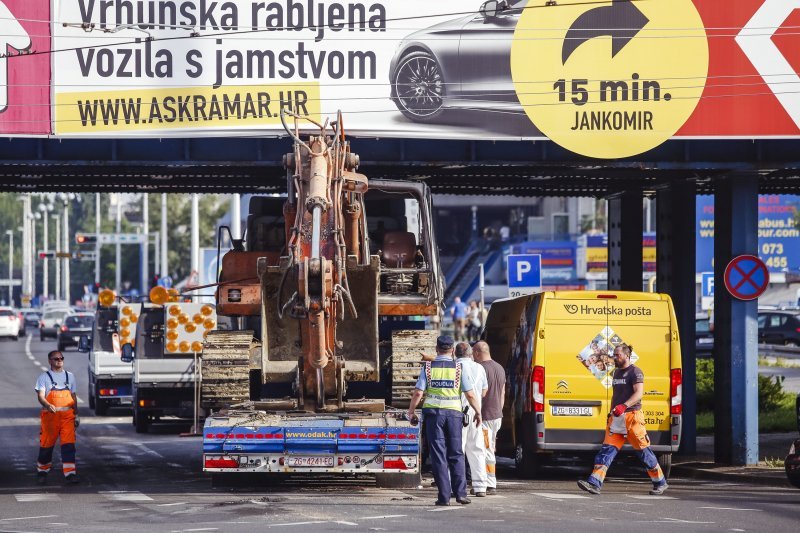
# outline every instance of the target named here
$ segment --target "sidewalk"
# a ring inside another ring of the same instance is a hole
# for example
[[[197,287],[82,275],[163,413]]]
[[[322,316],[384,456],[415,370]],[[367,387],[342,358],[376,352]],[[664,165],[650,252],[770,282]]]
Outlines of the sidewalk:
[[[672,474],[683,477],[738,483],[747,483],[794,489],[787,480],[783,465],[783,461],[794,439],[800,438],[797,432],[773,433],[759,435],[759,455],[760,461],[758,466],[738,467],[719,465],[714,464],[714,441],[713,436],[701,436],[697,438],[697,454],[693,456],[673,456]],[[769,467],[765,460],[769,461]]]

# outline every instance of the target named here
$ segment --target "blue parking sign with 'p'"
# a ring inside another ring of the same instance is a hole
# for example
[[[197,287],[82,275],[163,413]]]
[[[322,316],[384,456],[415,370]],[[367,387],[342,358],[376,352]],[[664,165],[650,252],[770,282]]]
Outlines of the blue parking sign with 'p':
[[[714,272],[702,272],[701,275],[701,297],[714,297]]]
[[[516,297],[541,292],[542,281],[541,254],[523,254],[521,255],[509,255],[507,265],[507,273],[509,292],[509,297]]]

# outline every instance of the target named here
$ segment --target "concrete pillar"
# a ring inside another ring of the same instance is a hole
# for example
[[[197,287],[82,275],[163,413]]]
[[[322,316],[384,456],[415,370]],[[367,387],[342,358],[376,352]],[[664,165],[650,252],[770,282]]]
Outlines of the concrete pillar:
[[[190,257],[191,261],[191,273],[193,274],[199,271],[199,206],[199,194],[191,194],[191,233],[190,237],[191,243]]]
[[[689,181],[672,182],[669,187],[658,192],[656,201],[657,263],[657,291],[671,296],[676,313],[681,347],[683,383],[682,388],[683,421],[680,454],[694,455],[696,451],[696,370],[695,347],[695,308],[696,218],[694,213],[696,208],[696,189],[694,183]]]
[[[167,220],[167,197],[166,193],[162,193],[161,198],[161,226],[160,230],[161,232],[160,243],[161,247],[160,252],[161,256],[160,261],[160,266],[159,277],[169,276],[168,257],[168,243]]]
[[[64,203],[62,241],[62,247],[64,252],[69,252],[70,249],[69,210],[70,205],[69,200],[65,200]],[[64,296],[64,300],[71,305],[70,282],[70,257],[64,257],[63,262],[62,273],[64,278],[62,288]]]
[[[148,295],[149,285],[149,216],[148,193],[143,193],[142,204],[142,231],[144,235],[144,242],[141,246],[140,252],[141,256],[140,281],[141,293],[143,295]]]
[[[715,273],[714,324],[715,368],[715,462],[733,465],[752,465],[758,463],[758,401],[757,300],[743,301],[733,298],[724,287],[724,272],[731,259],[742,254],[758,255],[758,176],[754,174],[739,174],[717,179],[715,183],[715,239],[714,243]]]
[[[643,205],[642,196],[639,191],[627,191],[611,197],[608,201],[608,286],[609,290],[618,290],[641,291],[643,287],[642,271],[643,249],[642,243],[643,223]]]
[[[121,245],[118,240],[115,246],[115,290],[117,294],[121,293],[122,289],[121,268],[122,270]],[[115,196],[116,200],[115,221],[115,229],[118,236],[121,232],[121,209],[122,197],[120,193],[116,193]]]
[[[100,242],[101,234],[101,200],[100,193],[95,193],[95,231],[96,235],[95,252],[96,256],[95,261],[95,267],[94,280],[98,287],[101,280],[101,246]]]

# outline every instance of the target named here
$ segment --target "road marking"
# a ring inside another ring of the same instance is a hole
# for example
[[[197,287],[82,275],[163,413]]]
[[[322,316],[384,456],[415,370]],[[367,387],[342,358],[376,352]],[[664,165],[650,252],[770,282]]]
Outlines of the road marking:
[[[58,517],[58,515],[41,515],[37,516],[23,517],[10,518],[6,518],[0,519],[0,521],[10,521],[29,520]]]
[[[720,510],[735,511],[755,511],[762,512],[762,509],[746,508],[719,507],[707,506],[702,506],[698,509]]]
[[[161,504],[157,504],[157,506],[161,506],[166,507],[172,506],[185,505],[189,503],[187,502],[176,502],[174,503],[169,503]]]
[[[408,515],[399,514],[401,515],[389,515],[371,516],[358,518],[358,520],[364,520],[385,519],[405,517]]]
[[[334,523],[342,525],[345,525],[358,526],[358,524],[353,522],[345,521],[335,521]]]
[[[53,501],[60,501],[60,496],[56,494],[39,494],[34,493],[30,494],[14,494],[15,499],[19,502],[30,502]]]
[[[631,495],[630,497],[634,499],[645,500],[673,500],[678,498],[669,496],[646,495]]]
[[[321,524],[328,523],[328,521],[304,521],[306,522],[285,523],[268,525],[268,527],[284,527],[297,526],[308,525]]]
[[[137,501],[153,501],[152,498],[138,491],[100,491],[101,494],[111,500],[132,502]]]
[[[192,529],[174,530],[170,533],[186,533],[190,532],[209,531],[218,531],[218,528],[194,528]]]
[[[564,499],[591,499],[590,497],[576,494],[566,493],[555,493],[537,492],[533,492],[532,495],[544,497],[550,499],[557,499],[559,500]]]
[[[672,518],[664,517],[666,518],[661,518],[662,521],[666,521],[679,523],[692,524],[714,524],[715,522],[694,521]]]
[[[437,512],[450,511],[459,510],[463,508],[462,506],[457,506],[459,507],[453,506],[445,506],[447,507],[443,507],[434,509],[429,509],[426,511],[431,512]]]

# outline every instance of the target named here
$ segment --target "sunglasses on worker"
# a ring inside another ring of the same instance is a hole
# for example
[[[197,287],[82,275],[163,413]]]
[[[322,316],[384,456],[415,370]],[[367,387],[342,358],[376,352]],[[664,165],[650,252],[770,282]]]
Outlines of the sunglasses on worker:
[[[54,357],[49,360],[56,361],[63,361],[64,359],[64,357]]]

